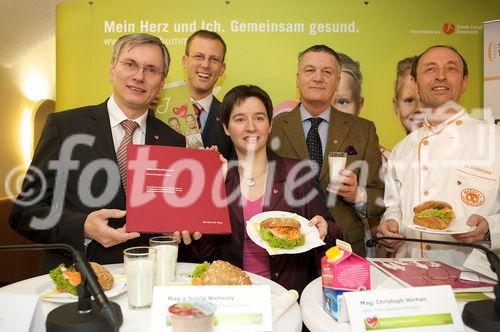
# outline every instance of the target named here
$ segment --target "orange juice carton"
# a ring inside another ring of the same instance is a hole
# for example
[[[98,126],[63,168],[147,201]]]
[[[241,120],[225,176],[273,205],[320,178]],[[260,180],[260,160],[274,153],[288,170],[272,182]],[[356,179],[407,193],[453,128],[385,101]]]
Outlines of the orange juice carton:
[[[370,289],[370,265],[368,261],[352,252],[350,244],[341,240],[337,240],[335,246],[327,250],[326,255],[321,260],[321,265],[322,283],[323,287],[338,290],[358,291]]]

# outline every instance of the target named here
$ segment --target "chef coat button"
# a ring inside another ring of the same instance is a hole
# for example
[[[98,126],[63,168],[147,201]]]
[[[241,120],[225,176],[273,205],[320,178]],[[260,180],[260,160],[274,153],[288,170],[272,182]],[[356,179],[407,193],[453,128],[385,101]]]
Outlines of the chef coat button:
[[[425,247],[426,250],[431,250],[432,248],[433,247],[429,244],[428,243]]]
[[[428,196],[429,194],[429,192],[428,191],[424,191],[424,196]]]
[[[426,140],[424,140],[423,143],[424,145],[428,145],[428,141]]]
[[[425,171],[429,170],[428,169],[428,168],[425,164],[423,167],[424,172]]]

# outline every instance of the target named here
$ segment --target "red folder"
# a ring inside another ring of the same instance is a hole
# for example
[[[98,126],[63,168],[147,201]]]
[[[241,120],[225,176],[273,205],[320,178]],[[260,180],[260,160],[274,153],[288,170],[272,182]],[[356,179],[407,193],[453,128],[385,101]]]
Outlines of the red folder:
[[[127,167],[126,230],[144,233],[161,233],[187,230],[191,232],[198,231],[208,234],[226,234],[231,232],[231,226],[227,206],[226,194],[219,153],[214,151],[190,149],[175,147],[140,145],[129,145],[127,151]]]

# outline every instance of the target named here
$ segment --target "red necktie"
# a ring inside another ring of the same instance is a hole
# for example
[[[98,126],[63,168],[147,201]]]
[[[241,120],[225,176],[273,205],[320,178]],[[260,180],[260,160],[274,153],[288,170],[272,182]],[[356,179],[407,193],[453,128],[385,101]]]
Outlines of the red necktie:
[[[116,153],[120,174],[125,191],[126,191],[126,159],[127,161],[126,154],[127,146],[133,142],[133,134],[136,129],[139,128],[139,124],[137,122],[130,120],[125,120],[120,123],[124,130],[125,130],[125,134],[121,143]]]
[[[200,115],[203,110],[203,108],[196,103],[193,103],[193,107],[197,120],[198,126],[201,133],[201,126]]]

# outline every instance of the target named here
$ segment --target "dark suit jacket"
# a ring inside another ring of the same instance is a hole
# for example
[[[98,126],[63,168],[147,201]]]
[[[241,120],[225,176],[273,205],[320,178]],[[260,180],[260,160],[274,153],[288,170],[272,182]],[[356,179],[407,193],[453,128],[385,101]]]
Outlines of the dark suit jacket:
[[[319,258],[324,255],[325,250],[334,245],[337,238],[341,238],[341,232],[326,206],[322,192],[316,179],[312,179],[299,186],[293,192],[291,186],[297,181],[287,180],[287,176],[298,162],[290,159],[281,158],[271,151],[267,151],[270,165],[275,165],[274,173],[271,167],[268,173],[264,201],[264,211],[271,211],[275,210],[292,212],[309,219],[317,215],[321,215],[327,220],[329,227],[327,236],[325,240],[326,245],[304,253],[298,254],[269,256],[272,280],[289,289],[296,289],[300,293],[310,281],[319,276]],[[223,259],[241,268],[243,267],[243,247],[245,228],[245,223],[239,195],[228,206],[232,230],[230,235],[204,236],[200,241],[196,241],[192,244],[193,256],[207,260]],[[225,185],[228,196],[235,192],[240,193],[240,182],[237,168],[231,168],[227,175]],[[301,199],[313,190],[317,190],[318,194],[309,203],[301,203]],[[296,207],[292,202],[287,201],[286,192],[300,202]],[[295,178],[299,179],[307,170],[303,168]]]
[[[41,193],[42,197],[40,201],[23,206],[30,198],[19,195],[18,200],[14,205],[9,222],[12,228],[30,240],[41,243],[67,243],[85,253],[83,231],[84,221],[90,212],[104,208],[126,210],[125,195],[121,180],[117,190],[103,195],[103,191],[109,185],[107,172],[101,168],[94,174],[91,182],[82,175],[82,171],[90,164],[98,159],[110,161],[113,167],[110,171],[119,179],[119,175],[106,101],[99,105],[84,107],[68,111],[50,114],[46,122],[40,140],[35,151],[31,166],[39,169],[45,178],[47,186],[44,191],[39,177],[32,181],[25,179],[22,192]],[[147,119],[145,144],[160,145],[185,146],[185,138],[156,118],[150,113]],[[96,241],[92,241],[85,250],[88,259],[103,264],[121,262],[123,258],[123,249],[140,244],[147,244],[147,240],[142,237],[106,249]],[[62,145],[74,134],[85,134],[95,140],[92,145],[82,144],[75,145],[71,155],[72,162],[63,162],[69,169],[67,179],[57,179],[63,172],[54,170],[50,163],[58,160]],[[46,253],[41,266],[41,272],[46,272],[62,262],[72,263],[66,253],[51,251]],[[61,210],[60,218],[54,219],[55,226],[45,230],[33,229],[30,225],[31,217],[45,218],[51,210]],[[92,197],[100,197],[95,206],[87,206],[82,201],[78,189],[91,193]],[[110,226],[116,228],[123,226],[125,219],[109,221]],[[61,199],[57,199],[58,191],[65,196]],[[97,163],[98,167],[102,167],[104,163]]]
[[[217,146],[220,153],[228,160],[232,158],[234,153],[234,147],[232,142],[229,136],[225,134],[222,123],[220,106],[221,104],[214,96],[208,113],[208,117],[202,133],[202,138],[205,147],[209,147],[213,145]]]
[[[347,167],[356,162],[366,161],[368,168],[364,173],[366,177],[366,190],[368,198],[368,216],[380,216],[384,211],[383,204],[376,204],[377,200],[383,203],[384,184],[379,175],[381,164],[381,158],[376,130],[374,124],[370,121],[341,112],[332,107],[329,124],[328,134],[322,167],[320,171],[320,186],[326,193],[326,188],[329,182],[328,165],[328,152],[350,150],[355,154],[347,156]],[[277,138],[281,142],[275,151],[282,157],[305,160],[309,158],[298,104],[292,111],[279,114],[273,120],[270,142]],[[337,199],[328,196],[332,214],[342,230],[344,239],[351,244],[355,252],[364,256],[366,252],[364,244],[364,226],[361,219],[355,212],[352,206],[341,199]],[[360,176],[360,167],[353,169],[357,175],[359,184],[363,180]]]

